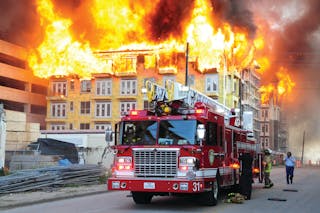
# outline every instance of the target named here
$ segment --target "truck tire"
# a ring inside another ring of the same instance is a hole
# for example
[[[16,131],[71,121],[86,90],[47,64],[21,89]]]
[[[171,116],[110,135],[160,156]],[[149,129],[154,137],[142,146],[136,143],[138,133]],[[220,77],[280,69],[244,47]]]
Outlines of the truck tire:
[[[153,196],[151,193],[145,192],[132,192],[132,196],[135,203],[138,204],[148,204],[150,203]]]
[[[204,205],[210,206],[214,206],[217,205],[218,201],[219,191],[220,189],[218,176],[217,178],[213,183],[211,190],[207,192],[202,193],[200,197],[200,202]]]

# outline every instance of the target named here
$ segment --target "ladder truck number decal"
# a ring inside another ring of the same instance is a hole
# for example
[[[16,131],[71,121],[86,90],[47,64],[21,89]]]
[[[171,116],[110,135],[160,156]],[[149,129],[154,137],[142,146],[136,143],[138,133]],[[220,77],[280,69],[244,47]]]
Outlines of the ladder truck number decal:
[[[193,182],[193,191],[196,192],[200,191],[200,182]]]

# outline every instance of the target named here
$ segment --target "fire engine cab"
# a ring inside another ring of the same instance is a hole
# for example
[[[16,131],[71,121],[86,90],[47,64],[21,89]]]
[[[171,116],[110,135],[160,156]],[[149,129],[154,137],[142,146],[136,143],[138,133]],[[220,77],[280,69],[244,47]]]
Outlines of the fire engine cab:
[[[143,204],[150,203],[153,196],[160,195],[197,195],[202,203],[209,205],[217,205],[219,191],[224,188],[238,187],[241,168],[239,157],[242,153],[249,153],[256,160],[256,141],[248,136],[248,131],[241,129],[235,117],[226,118],[202,102],[197,102],[191,107],[179,100],[168,102],[158,102],[154,111],[140,110],[131,110],[129,114],[123,117],[120,122],[116,125],[114,134],[107,132],[106,137],[109,141],[115,140],[114,152],[114,164],[112,170],[112,176],[108,180],[108,190],[117,190],[130,191],[136,204]]]

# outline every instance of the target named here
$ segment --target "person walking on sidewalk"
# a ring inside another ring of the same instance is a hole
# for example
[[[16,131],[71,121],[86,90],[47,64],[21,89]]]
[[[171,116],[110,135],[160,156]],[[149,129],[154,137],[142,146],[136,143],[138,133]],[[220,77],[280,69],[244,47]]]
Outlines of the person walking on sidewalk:
[[[273,185],[272,180],[271,182],[270,175],[272,166],[271,151],[270,149],[266,149],[265,151],[264,149],[264,153],[265,155],[263,160],[264,170],[264,176],[265,184],[264,188],[271,188]]]
[[[286,171],[286,176],[287,184],[289,184],[289,179],[291,184],[292,184],[293,180],[294,173],[295,159],[292,155],[292,153],[291,152],[287,152],[287,155],[284,160],[285,161]]]

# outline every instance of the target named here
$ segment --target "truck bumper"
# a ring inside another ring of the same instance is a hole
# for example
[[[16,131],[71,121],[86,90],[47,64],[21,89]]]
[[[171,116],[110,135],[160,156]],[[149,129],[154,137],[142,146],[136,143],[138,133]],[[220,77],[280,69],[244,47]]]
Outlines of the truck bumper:
[[[181,193],[199,193],[207,190],[205,188],[205,183],[203,179],[201,180],[195,179],[197,180],[175,179],[168,180],[150,179],[126,179],[112,178],[112,177],[107,180],[108,190],[116,190],[129,191],[152,192],[158,192]]]

